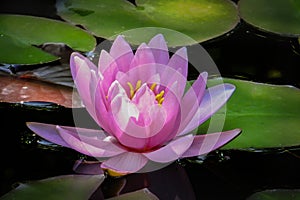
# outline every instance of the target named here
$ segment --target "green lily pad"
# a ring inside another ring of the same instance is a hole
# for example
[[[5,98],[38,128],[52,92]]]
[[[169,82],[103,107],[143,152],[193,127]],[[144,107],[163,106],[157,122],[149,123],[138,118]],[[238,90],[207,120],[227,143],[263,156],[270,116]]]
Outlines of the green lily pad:
[[[300,198],[300,190],[298,189],[276,189],[272,190],[267,190],[255,193],[246,199],[249,200],[299,200]]]
[[[291,86],[275,85],[259,83],[248,81],[232,79],[223,79],[224,82],[235,84],[236,89],[226,105],[226,118],[223,130],[229,130],[237,128],[242,128],[242,133],[236,138],[223,147],[223,149],[241,149],[248,150],[252,149],[273,148],[287,147],[300,145],[300,89]],[[209,120],[206,123],[200,126],[198,132],[201,133],[205,133],[209,124]],[[221,80],[213,79],[207,82],[209,86],[216,85]],[[222,110],[219,110],[214,116],[218,117],[224,114]]]
[[[168,42],[168,46],[176,46],[187,45],[185,41],[176,40],[170,34],[170,30],[177,31],[190,37],[196,42],[200,42],[208,40],[226,33],[235,27],[239,20],[238,14],[236,6],[233,2],[226,0],[189,0],[185,1],[177,0],[175,1],[161,0],[150,1],[146,0],[136,0],[136,5],[131,4],[129,1],[123,0],[109,1],[111,0],[64,0],[58,2],[56,7],[59,15],[65,20],[75,24],[80,24],[97,36],[112,40],[118,34],[122,34],[128,37],[130,42],[134,44],[138,44],[142,41],[148,41],[150,37],[158,33],[163,33]],[[155,27],[159,29],[149,33],[147,29],[142,32],[139,30],[140,38],[130,38],[130,35],[126,35],[126,31],[133,29],[145,28],[148,27]]]
[[[34,45],[40,45],[46,43],[63,43],[76,50],[81,51],[89,51],[93,50],[96,44],[95,38],[84,30],[61,21],[39,17],[20,15],[0,14],[0,47],[3,51],[0,51],[0,63],[13,64],[35,64],[51,62],[59,58],[45,52],[40,49],[33,46]]]
[[[248,23],[263,30],[277,34],[296,37],[300,35],[300,5],[299,0],[240,0],[238,4],[239,9],[241,18],[245,20]]]
[[[0,36],[0,47],[6,50],[0,52],[0,63],[19,64],[20,64],[40,63],[42,61],[41,60],[49,62],[51,61],[58,60],[55,56],[42,51],[39,49],[35,47],[29,45],[15,38],[2,34]]]
[[[10,199],[19,200],[41,200],[39,199],[48,200],[67,200],[65,199],[79,200],[88,199],[92,194],[100,185],[104,179],[104,175],[93,175],[95,176],[87,175],[65,175],[63,176],[53,177],[41,180],[35,181],[30,182],[25,184],[20,184],[18,187],[1,197],[0,200],[12,200]]]

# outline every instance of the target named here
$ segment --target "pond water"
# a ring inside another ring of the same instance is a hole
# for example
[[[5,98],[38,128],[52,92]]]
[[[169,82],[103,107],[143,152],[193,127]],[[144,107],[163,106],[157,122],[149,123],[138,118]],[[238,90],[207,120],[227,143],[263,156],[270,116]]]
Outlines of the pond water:
[[[267,189],[276,189],[280,188],[291,189],[300,188],[300,147],[291,148],[255,150],[251,151],[232,151],[221,150],[213,152],[204,158],[194,158],[183,160],[172,165],[160,172],[146,174],[131,175],[127,176],[127,185],[123,192],[139,189],[146,184],[144,180],[150,181],[151,188],[160,195],[162,199],[171,199],[177,195],[182,199],[245,199],[255,192]],[[27,129],[25,122],[32,121],[65,125],[73,125],[72,110],[54,104],[38,102],[25,104],[0,103],[1,122],[0,122],[2,143],[0,147],[1,154],[0,175],[0,196],[8,192],[19,182],[34,180],[65,174],[73,174],[72,168],[75,160],[79,159],[83,156],[71,150],[45,144]],[[260,31],[242,21],[239,25],[228,34],[203,43],[202,46],[206,49],[213,59],[224,77],[235,77],[258,82],[291,85],[300,88],[300,82],[298,69],[300,62],[300,53],[299,42],[294,38],[282,37]],[[44,1],[30,0],[32,1],[23,1],[16,7],[17,1],[1,1],[0,13],[11,13],[28,14],[56,18],[54,5],[55,1],[50,0]],[[100,189],[105,197],[109,197],[114,194],[114,189],[122,179],[110,179],[105,180]],[[170,181],[159,179],[159,173],[168,174]],[[188,79],[194,79],[198,74],[191,69]],[[170,197],[165,194],[165,190],[174,192]],[[175,183],[185,183],[182,186]]]

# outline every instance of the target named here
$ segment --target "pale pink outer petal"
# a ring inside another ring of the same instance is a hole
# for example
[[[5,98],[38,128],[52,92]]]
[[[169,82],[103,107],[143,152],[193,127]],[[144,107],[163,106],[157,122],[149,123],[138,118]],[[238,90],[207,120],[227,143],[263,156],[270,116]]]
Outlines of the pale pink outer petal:
[[[188,69],[188,60],[187,51],[186,47],[183,47],[179,49],[173,55],[170,59],[167,65],[175,70],[180,72],[184,77],[186,80]],[[164,75],[164,79],[166,77],[168,77],[168,75],[166,72]]]
[[[99,79],[96,66],[90,61],[85,57],[80,54],[75,52],[71,54],[70,61],[70,65],[72,76],[79,94],[87,110],[94,119],[96,119],[96,113],[95,115],[93,96],[95,87]]]
[[[189,123],[185,128],[179,135],[182,135],[187,133],[193,130],[208,119],[226,103],[233,93],[235,89],[235,86],[231,84],[222,84],[208,88],[205,93],[200,105],[196,113]]]
[[[57,126],[57,130],[60,135],[67,144],[73,149],[79,152],[89,156],[97,157],[101,158],[102,157],[110,157],[121,154],[122,153],[126,151],[122,148],[118,146],[116,139],[111,136],[108,136],[104,135],[103,131],[99,130],[83,129],[71,127],[63,127]],[[92,136],[89,136],[91,134],[97,134]]]
[[[70,127],[66,126],[60,126],[56,125],[33,122],[27,122],[27,127],[38,135],[47,140],[56,144],[66,147],[71,148],[77,151],[86,155],[97,157],[109,157],[117,155],[126,151],[118,145],[115,138],[106,135],[103,131],[90,129]]]
[[[57,125],[41,123],[33,122],[27,122],[26,124],[29,129],[41,137],[53,143],[69,148],[71,148],[71,146],[67,143],[65,141],[60,135],[57,130]]]
[[[98,69],[99,73],[104,74],[105,71],[110,67],[115,64],[115,60],[109,53],[104,50],[101,50],[101,52],[99,58],[98,65]]]
[[[241,129],[236,129],[232,130],[223,132],[213,133],[202,135],[198,135],[194,137],[194,140],[192,144],[188,150],[180,157],[182,158],[187,157],[191,157],[206,154],[221,147],[236,137],[241,133]]]
[[[181,109],[181,120],[180,127],[177,133],[181,133],[193,117],[198,109],[203,97],[206,88],[207,76],[207,72],[202,72],[198,77],[191,87],[186,93],[181,100],[181,105],[180,103]]]
[[[167,45],[164,38],[162,34],[158,34],[152,38],[148,44],[148,45],[151,49],[153,55],[156,63],[158,63],[166,65],[169,61],[169,54]]]
[[[101,167],[104,169],[110,169],[120,173],[125,174],[134,173],[138,171],[144,167],[148,161],[148,160],[143,154],[131,152],[126,152],[124,153],[110,158],[102,163]]]
[[[141,65],[155,63],[155,60],[151,50],[145,43],[142,43],[138,48],[135,53],[135,54],[130,64],[130,69],[134,68]],[[151,70],[150,68],[149,71]]]
[[[94,97],[94,102],[98,102],[93,105],[94,106],[96,119],[95,120],[97,124],[107,132],[109,133],[110,131],[109,124],[108,126],[109,120],[107,119],[109,119],[106,102],[106,98],[104,94],[104,92],[101,86],[101,83],[100,80],[96,86]]]
[[[184,152],[186,152],[193,142],[194,137],[190,134],[183,137],[177,138],[178,139],[172,141],[168,144],[166,146],[162,147],[157,150],[147,153],[143,153],[143,155],[147,157],[150,160],[161,163],[167,163],[173,161],[174,161],[180,158]]]
[[[129,70],[129,67],[134,55],[130,46],[125,40],[123,37],[119,35],[114,41],[110,50],[110,55],[116,60],[119,70],[125,72]]]

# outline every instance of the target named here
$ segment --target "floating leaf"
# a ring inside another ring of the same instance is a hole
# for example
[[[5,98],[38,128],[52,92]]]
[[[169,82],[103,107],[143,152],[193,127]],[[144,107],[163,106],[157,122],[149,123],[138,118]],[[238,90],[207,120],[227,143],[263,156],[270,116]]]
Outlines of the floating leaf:
[[[39,17],[20,15],[0,14],[0,47],[3,51],[0,51],[0,63],[15,64],[37,64],[50,62],[59,59],[31,45],[40,45],[46,43],[64,43],[74,49],[80,51],[92,51],[96,44],[96,41],[94,37],[81,29],[61,21]]]
[[[23,79],[14,77],[4,76],[0,76],[0,102],[19,103],[23,102],[36,101],[52,102],[66,107],[81,107],[81,102],[77,93],[74,93],[74,98],[72,102],[73,88],[69,87],[46,83],[46,82]]]
[[[57,57],[42,51],[35,47],[29,45],[17,39],[4,34],[0,34],[0,46],[2,50],[0,53],[0,62],[3,63],[12,63],[25,64],[34,63],[32,64],[38,63],[42,60],[49,62],[52,61],[57,60]]]
[[[300,90],[294,87],[288,86],[266,84],[234,79],[224,79],[224,82],[235,84],[236,89],[232,96],[226,104],[226,120],[223,130],[228,130],[236,128],[241,128],[242,132],[238,137],[223,147],[223,149],[248,149],[252,148],[256,149],[265,148],[271,148],[286,147],[300,145]],[[209,120],[206,123],[199,127],[198,133],[205,133],[209,124]],[[208,82],[209,87],[210,86],[214,85],[221,80],[213,79]],[[214,115],[216,117],[223,115],[222,110]]]
[[[300,198],[300,190],[298,189],[275,189],[271,190],[267,190],[255,193],[246,199],[249,200],[299,200]]]
[[[8,200],[12,199],[17,200],[36,200],[40,199],[47,200],[64,200],[68,199],[77,200],[81,200],[88,199],[104,180],[104,175],[67,175],[63,176],[53,177],[37,181],[33,181],[25,184],[21,184],[15,189],[11,191],[2,197],[1,196],[0,200]]]
[[[282,35],[291,36],[296,37],[300,35],[300,5],[299,0],[240,0],[238,4],[239,9],[241,18],[250,24],[266,31]]]
[[[128,41],[135,44],[147,41],[158,32],[164,34],[169,46],[177,46],[190,44],[190,41],[180,40],[174,36],[174,30],[193,38],[197,42],[205,41],[221,35],[229,31],[235,27],[239,20],[236,5],[230,1],[226,0],[191,0],[183,1],[177,0],[175,1],[161,0],[150,1],[146,0],[136,0],[136,6],[125,0],[118,0],[114,1],[106,0],[65,0],[57,2],[57,7],[58,15],[69,22],[82,25],[87,29],[97,36],[110,39],[116,35],[121,33],[126,36]],[[130,35],[134,32],[125,32],[132,29],[138,29],[135,35]],[[138,28],[157,27],[150,29],[140,29]]]

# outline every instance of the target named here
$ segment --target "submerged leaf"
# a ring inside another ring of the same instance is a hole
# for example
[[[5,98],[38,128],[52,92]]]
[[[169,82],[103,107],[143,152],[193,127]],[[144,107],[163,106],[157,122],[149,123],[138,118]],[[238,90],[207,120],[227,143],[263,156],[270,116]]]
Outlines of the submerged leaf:
[[[0,200],[8,200],[12,199],[17,200],[36,200],[40,199],[47,200],[64,200],[68,199],[77,200],[84,200],[89,198],[92,194],[100,185],[104,179],[104,175],[65,175],[63,176],[53,177],[41,180],[29,182],[27,183],[21,184],[16,188],[0,198]]]
[[[224,79],[224,82],[233,84],[236,86],[236,90],[226,105],[226,121],[223,130],[229,130],[237,127],[242,129],[242,133],[232,141],[223,147],[223,149],[245,149],[276,148],[294,146],[300,145],[300,103],[300,89],[290,86],[265,84],[248,81],[231,79]],[[206,133],[207,128],[209,125],[209,121],[199,127],[198,133]],[[215,85],[219,80],[213,79],[207,82],[209,86]],[[218,112],[213,116],[223,115],[223,112]]]
[[[63,43],[75,50],[80,51],[89,51],[93,50],[96,44],[95,38],[82,29],[61,21],[38,17],[22,15],[2,14],[0,16],[0,47],[3,51],[0,51],[0,63],[13,64],[35,64],[51,62],[59,58],[42,51],[32,45],[40,45],[46,43]]]
[[[110,1],[109,0],[65,0],[57,2],[57,6],[58,14],[64,19],[72,23],[81,25],[97,36],[110,39],[118,34],[125,35],[129,42],[136,44],[147,41],[155,35],[159,33],[163,34],[168,42],[168,46],[180,46],[190,44],[192,41],[184,40],[178,40],[170,30],[177,31],[190,37],[199,42],[208,40],[226,33],[235,27],[239,20],[238,14],[235,4],[230,1],[224,0],[196,0],[178,1],[159,0],[153,1],[139,0],[135,2],[136,6],[125,0]],[[134,32],[125,32],[132,29],[136,29],[137,34],[131,35]],[[139,28],[151,27],[154,29],[139,29]]]

